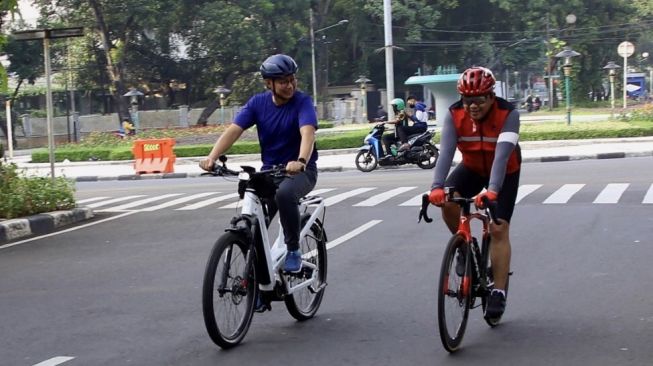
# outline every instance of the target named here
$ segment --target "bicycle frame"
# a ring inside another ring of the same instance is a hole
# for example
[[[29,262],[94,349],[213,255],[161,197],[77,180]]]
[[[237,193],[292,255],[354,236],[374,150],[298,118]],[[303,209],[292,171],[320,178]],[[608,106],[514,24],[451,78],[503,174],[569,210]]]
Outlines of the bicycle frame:
[[[240,217],[252,217],[256,218],[255,228],[258,232],[262,241],[263,253],[264,259],[265,267],[270,283],[266,284],[259,283],[259,289],[265,291],[270,291],[274,290],[277,280],[281,280],[285,288],[287,294],[291,294],[299,290],[311,285],[316,281],[317,275],[317,267],[311,263],[304,261],[302,266],[312,269],[312,275],[310,279],[293,286],[282,276],[278,276],[280,269],[284,262],[287,250],[284,238],[283,230],[279,230],[279,233],[275,241],[271,245],[268,228],[265,224],[267,219],[263,208],[263,204],[261,200],[251,188],[247,188],[244,195]],[[307,212],[309,205],[316,207],[301,229],[299,237],[302,238],[308,234],[312,226],[320,216],[323,216],[325,205],[321,197],[308,197],[300,201],[300,212]],[[314,253],[304,253],[302,257],[305,259],[311,257]]]

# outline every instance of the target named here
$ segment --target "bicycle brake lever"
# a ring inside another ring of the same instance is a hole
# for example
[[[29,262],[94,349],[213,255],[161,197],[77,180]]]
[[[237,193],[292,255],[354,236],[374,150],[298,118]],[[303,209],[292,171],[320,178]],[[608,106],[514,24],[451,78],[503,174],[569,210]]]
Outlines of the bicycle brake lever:
[[[429,201],[429,197],[427,194],[423,194],[422,197],[422,203],[421,208],[419,212],[418,223],[420,223],[423,217],[426,223],[430,223],[434,220],[428,216],[427,211],[428,207],[430,203]]]

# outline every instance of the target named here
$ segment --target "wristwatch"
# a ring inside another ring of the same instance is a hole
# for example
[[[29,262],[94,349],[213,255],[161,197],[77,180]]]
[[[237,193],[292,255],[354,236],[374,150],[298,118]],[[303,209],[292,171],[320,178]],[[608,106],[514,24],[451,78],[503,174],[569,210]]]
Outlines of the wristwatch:
[[[306,159],[305,159],[301,157],[297,159],[297,161],[305,165],[307,164]]]

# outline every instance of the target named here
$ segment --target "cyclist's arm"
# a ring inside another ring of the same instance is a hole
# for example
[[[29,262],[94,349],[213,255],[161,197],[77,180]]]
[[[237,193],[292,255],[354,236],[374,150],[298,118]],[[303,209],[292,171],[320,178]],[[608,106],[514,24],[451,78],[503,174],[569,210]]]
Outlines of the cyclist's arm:
[[[517,145],[519,138],[520,121],[518,112],[516,109],[510,112],[502,129],[499,135],[495,152],[495,156],[493,161],[488,189],[495,192],[500,192],[505,177],[508,160]]]
[[[208,156],[209,159],[216,161],[220,155],[224,154],[233,144],[240,137],[244,130],[243,128],[232,122],[227,128],[221,135],[216,142]]]
[[[315,140],[315,127],[312,125],[305,125],[300,128],[301,139],[300,150],[298,158],[303,158],[308,162],[312,156]]]
[[[457,144],[457,133],[456,133],[451,113],[446,113],[445,116],[441,133],[440,146],[440,154],[435,167],[434,178],[431,188],[443,188],[446,177],[450,169],[454,156]]]

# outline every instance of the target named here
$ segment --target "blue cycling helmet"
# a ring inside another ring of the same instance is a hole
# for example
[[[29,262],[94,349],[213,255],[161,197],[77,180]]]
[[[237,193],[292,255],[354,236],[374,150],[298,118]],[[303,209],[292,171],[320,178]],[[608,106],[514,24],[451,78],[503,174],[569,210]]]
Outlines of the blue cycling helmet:
[[[265,79],[274,79],[279,78],[297,73],[298,67],[294,59],[289,56],[282,54],[277,54],[267,58],[260,67],[261,76]]]

